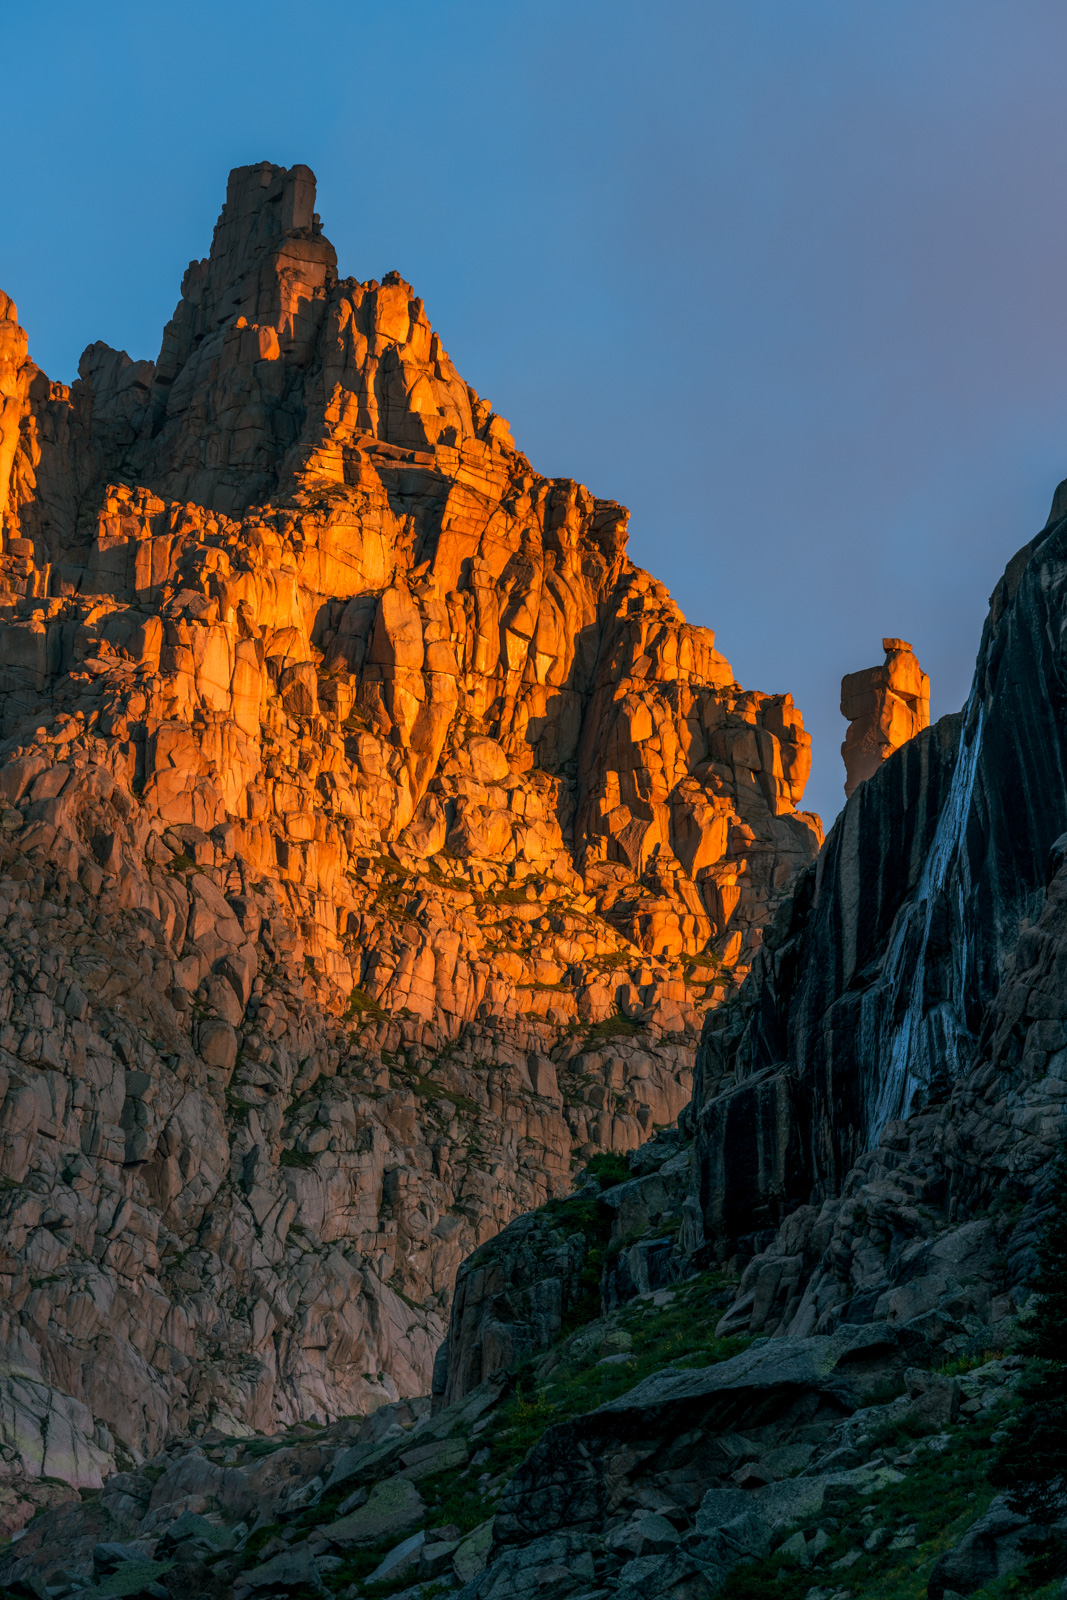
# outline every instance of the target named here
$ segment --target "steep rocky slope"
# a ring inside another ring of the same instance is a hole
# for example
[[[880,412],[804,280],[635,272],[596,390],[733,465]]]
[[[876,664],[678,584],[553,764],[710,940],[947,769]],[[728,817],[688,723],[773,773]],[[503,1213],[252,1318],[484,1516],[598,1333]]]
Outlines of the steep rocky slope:
[[[700,1208],[724,1249],[731,1239],[775,1224],[798,1203],[839,1193],[845,1174],[890,1123],[935,1102],[987,1063],[1003,982],[1030,958],[1033,927],[1045,906],[1051,849],[1067,826],[1067,727],[1062,639],[1067,552],[1067,522],[1059,490],[1046,528],[1013,558],[992,597],[967,707],[913,738],[857,789],[757,960],[745,999],[707,1019],[692,1110],[701,1167]],[[1028,1027],[1019,1018],[1002,1070],[1013,1073],[1023,1060]],[[1045,1009],[1031,1017],[1060,1018],[1054,980]]]
[[[585,1337],[610,1356],[613,1308],[695,1295],[698,1320],[673,1353],[699,1369],[684,1375],[656,1348],[644,1382],[588,1414],[565,1402],[548,1408],[549,1426],[501,1494],[488,1567],[463,1593],[506,1600],[552,1582],[556,1594],[756,1595],[770,1581],[786,1595],[970,1594],[1020,1568],[1033,1533],[988,1487],[991,1431],[1009,1403],[1019,1311],[1026,1306],[1051,1162],[1067,1137],[1067,862],[1063,632],[1067,529],[1061,489],[1046,529],[1013,560],[993,596],[967,708],[905,744],[860,786],[768,936],[739,997],[707,1017],[691,1104],[679,1131],[630,1157],[631,1175],[563,1229],[553,1208],[514,1224],[462,1268],[438,1388],[448,1414],[489,1379],[501,1382],[499,1351],[530,1360],[552,1398],[554,1365],[581,1335],[566,1332],[589,1315],[588,1276],[599,1275],[601,1319],[585,1321]],[[716,1341],[757,1340],[758,1364],[714,1366]],[[882,1409],[849,1397],[844,1367],[884,1384]],[[618,1346],[641,1378],[641,1342]],[[952,1383],[974,1368],[980,1387],[958,1395]],[[751,1381],[754,1369],[781,1387],[773,1399]],[[642,1529],[650,1511],[669,1526]]]
[[[0,1582],[16,1594],[236,1597],[456,1593],[465,1600],[709,1599],[856,1600],[1008,1593],[1034,1531],[993,1494],[986,1472],[1021,1362],[1013,1351],[1045,1215],[1050,1161],[1067,1134],[1067,673],[1064,668],[1067,487],[1058,491],[1047,528],[1012,561],[993,595],[968,706],[909,740],[856,789],[817,860],[790,887],[740,989],[706,1015],[690,1104],[674,1127],[608,1155],[586,1137],[578,1184],[479,1244],[460,1267],[432,1399],[397,1399],[368,1416],[239,1439],[232,1411],[189,1411],[190,1431],[85,1495],[38,1516],[0,1558]],[[606,1083],[631,1072],[635,1037],[600,1048]],[[527,1072],[584,1060],[581,1035],[551,1056],[528,1055]],[[12,1190],[21,1206],[45,1189],[37,1180]],[[253,1203],[261,1158],[258,1144],[244,1192]],[[59,824],[33,811],[12,832]],[[204,1014],[205,1041],[230,1024]],[[213,1249],[232,1272],[232,1237]]]
[[[459,1261],[514,1216],[569,1188],[573,1161],[633,1149],[686,1104],[701,1013],[741,982],[777,903],[820,843],[819,820],[799,811],[809,742],[790,697],[742,691],[715,645],[625,553],[626,510],[531,469],[501,418],[460,379],[407,283],[342,280],[315,211],[312,174],[265,165],[234,171],[208,259],[191,264],[156,364],[92,344],[69,389],[35,368],[10,300],[0,298],[0,1209],[0,1446],[8,1528],[69,1483],[89,1489],[187,1429],[258,1430],[349,1415],[427,1391]]]

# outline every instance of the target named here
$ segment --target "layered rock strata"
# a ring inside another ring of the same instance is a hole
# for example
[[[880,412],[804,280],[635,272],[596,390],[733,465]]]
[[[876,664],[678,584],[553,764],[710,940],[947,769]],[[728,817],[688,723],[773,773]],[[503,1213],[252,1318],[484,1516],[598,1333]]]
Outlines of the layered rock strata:
[[[884,760],[929,724],[930,685],[928,676],[922,672],[910,644],[895,638],[882,639],[885,660],[884,665],[844,676],[841,688],[841,714],[850,721],[841,753],[846,767],[845,794],[849,799],[859,784],[876,773]]]
[[[742,691],[708,630],[688,625],[664,588],[625,557],[625,509],[532,470],[500,417],[461,380],[406,282],[342,279],[315,212],[313,175],[264,165],[234,171],[208,259],[191,265],[155,364],[92,344],[69,389],[32,365],[10,301],[0,301],[0,1089],[3,1351],[0,1447],[17,1521],[54,1478],[91,1487],[184,1428],[248,1429],[354,1413],[426,1390],[460,1260],[514,1215],[567,1188],[574,1159],[634,1148],[687,1101],[700,1011],[741,981],[777,902],[820,843],[819,820],[798,811],[810,745],[790,696]]]

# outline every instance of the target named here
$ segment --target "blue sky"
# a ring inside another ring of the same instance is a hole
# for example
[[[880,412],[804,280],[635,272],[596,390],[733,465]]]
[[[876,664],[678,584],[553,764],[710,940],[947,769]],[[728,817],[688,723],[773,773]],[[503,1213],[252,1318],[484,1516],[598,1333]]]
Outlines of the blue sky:
[[[1067,123],[1062,108],[1067,12],[1061,0],[661,0],[414,0],[401,6],[233,0],[4,6],[5,90],[0,107],[7,198],[0,221],[0,285],[15,298],[36,359],[52,377],[71,379],[82,347],[95,338],[153,357],[188,259],[206,253],[230,166],[260,160],[309,163],[319,176],[319,208],[344,272],[374,278],[395,267],[414,283],[462,374],[499,409],[539,471],[572,476],[631,507],[631,554],[668,583],[691,620],[711,626],[745,686],[793,693],[816,740],[807,804],[830,820],[841,802],[839,677],[880,660],[883,633],[911,639],[932,679],[935,715],[960,706],[967,690],[987,598],[1007,559],[1043,524],[1055,483],[1067,473]]]

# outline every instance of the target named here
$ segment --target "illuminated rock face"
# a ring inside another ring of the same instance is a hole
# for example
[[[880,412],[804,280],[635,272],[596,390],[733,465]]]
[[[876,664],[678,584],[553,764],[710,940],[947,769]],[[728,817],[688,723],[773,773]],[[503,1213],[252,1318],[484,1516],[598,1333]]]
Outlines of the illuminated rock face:
[[[847,675],[842,679],[841,712],[850,722],[841,751],[846,769],[845,793],[849,798],[859,784],[874,774],[888,756],[929,724],[929,678],[922,671],[909,643],[895,638],[883,638],[884,665]]]
[[[208,259],[190,265],[156,364],[92,344],[71,387],[51,382],[29,361],[11,302],[0,297],[0,1025],[4,1177],[35,1195],[0,1271],[10,1335],[47,1396],[55,1382],[71,1397],[71,1472],[92,1482],[112,1435],[141,1450],[211,1415],[243,1424],[367,1409],[391,1389],[424,1391],[460,1259],[514,1215],[569,1185],[572,1158],[634,1146],[686,1103],[701,1012],[741,980],[778,901],[822,839],[818,819],[799,811],[810,745],[791,697],[741,690],[708,629],[690,626],[663,586],[626,559],[624,507],[533,471],[501,417],[460,378],[406,282],[342,279],[315,212],[313,174],[264,164],[234,171]],[[44,1433],[24,1417],[26,1471],[61,1476],[31,1441]],[[71,1296],[84,1262],[93,1286]]]

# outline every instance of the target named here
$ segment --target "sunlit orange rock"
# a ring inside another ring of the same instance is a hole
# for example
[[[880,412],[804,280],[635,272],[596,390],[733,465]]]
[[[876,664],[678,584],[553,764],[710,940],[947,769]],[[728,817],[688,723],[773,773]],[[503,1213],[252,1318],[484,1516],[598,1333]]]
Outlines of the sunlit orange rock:
[[[263,163],[233,171],[209,256],[190,265],[155,363],[91,344],[71,386],[51,382],[32,364],[10,300],[0,300],[0,1176],[37,1196],[3,1272],[13,1318],[0,1357],[62,1376],[68,1398],[134,1451],[152,1453],[170,1428],[230,1417],[241,1428],[365,1411],[390,1394],[425,1393],[459,1261],[520,1211],[568,1188],[575,1160],[633,1148],[686,1104],[703,1013],[740,984],[779,902],[822,841],[819,819],[800,810],[811,745],[791,696],[742,689],[709,630],[689,623],[664,587],[626,556],[626,508],[533,470],[501,417],[459,377],[412,288],[392,271],[379,281],[342,278],[316,212],[313,174]],[[108,1465],[89,1428],[76,1472],[91,1487]],[[78,1217],[73,1264],[39,1217]],[[71,1287],[92,1260],[106,1324]],[[3,1412],[0,1446],[34,1437],[30,1420]]]
[[[841,712],[850,722],[842,748],[846,772],[845,793],[850,797],[858,785],[877,771],[884,760],[916,733],[929,725],[929,677],[923,672],[908,642],[894,638],[884,638],[885,664],[847,675],[842,679]]]

